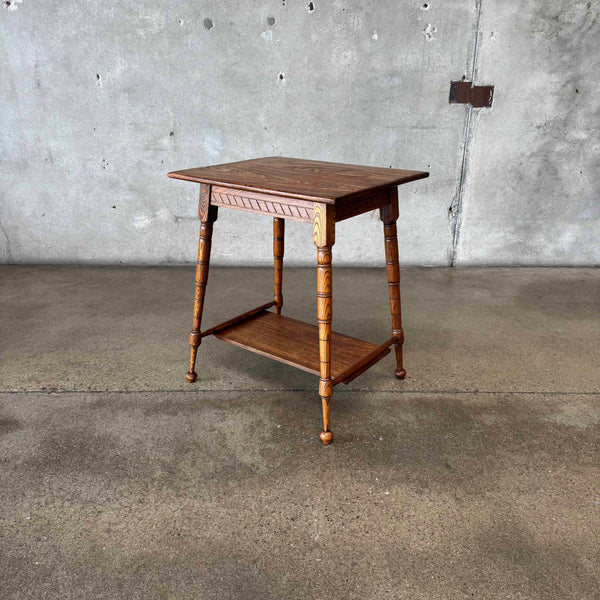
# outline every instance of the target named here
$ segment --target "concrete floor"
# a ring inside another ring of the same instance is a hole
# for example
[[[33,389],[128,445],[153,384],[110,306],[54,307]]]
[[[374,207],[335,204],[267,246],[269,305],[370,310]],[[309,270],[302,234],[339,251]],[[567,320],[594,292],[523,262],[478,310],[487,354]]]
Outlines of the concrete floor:
[[[315,377],[210,338],[200,347],[197,384],[186,384],[193,268],[94,268],[0,267],[0,598],[189,599],[341,598],[346,599],[599,599],[600,593],[600,271],[591,269],[410,269],[403,272],[407,380],[395,381],[390,355],[348,386],[337,386],[332,402],[333,446],[323,447],[319,441],[320,409]],[[334,329],[376,342],[389,337],[387,291],[382,270],[334,270]],[[270,270],[213,269],[209,282],[204,323],[208,326],[271,299]],[[315,320],[314,270],[291,269],[284,272],[285,315]]]

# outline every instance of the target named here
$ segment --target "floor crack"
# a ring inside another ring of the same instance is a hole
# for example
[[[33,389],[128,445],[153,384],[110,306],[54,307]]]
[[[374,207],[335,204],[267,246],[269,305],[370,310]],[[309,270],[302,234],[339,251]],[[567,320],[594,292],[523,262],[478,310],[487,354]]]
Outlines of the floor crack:
[[[177,388],[173,389],[139,389],[121,390],[95,389],[69,390],[0,390],[0,395],[71,395],[80,394],[84,395],[149,394],[169,394],[173,393],[198,394],[282,393],[294,394],[298,393],[307,394],[317,394],[316,388],[254,388],[222,389],[196,388],[192,389]],[[600,396],[600,391],[555,391],[541,390],[537,391],[529,390],[475,390],[445,389],[429,389],[381,390],[366,388],[357,388],[344,390],[336,390],[333,396],[359,393],[403,395],[407,394],[446,395],[497,395],[501,394],[516,395],[569,396]]]

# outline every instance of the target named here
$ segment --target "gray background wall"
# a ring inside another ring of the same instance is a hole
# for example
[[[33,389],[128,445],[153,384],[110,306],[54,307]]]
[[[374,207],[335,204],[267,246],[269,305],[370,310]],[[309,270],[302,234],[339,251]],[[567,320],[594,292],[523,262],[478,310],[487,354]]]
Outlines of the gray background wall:
[[[166,179],[169,170],[269,155],[281,155],[431,171],[430,179],[401,187],[400,254],[404,265],[592,265],[600,263],[600,34],[599,3],[564,0],[397,1],[313,0],[272,0],[251,2],[146,0],[41,2],[12,0],[0,8],[0,261],[12,263],[37,262],[156,264],[192,262],[195,258],[197,185]],[[216,264],[271,264],[271,220],[223,209],[215,228],[213,255]],[[337,264],[383,264],[381,228],[375,212],[340,224],[333,258]],[[462,78],[496,86],[493,109],[474,109],[448,103],[449,81]],[[286,263],[311,264],[315,256],[308,225],[287,223]]]

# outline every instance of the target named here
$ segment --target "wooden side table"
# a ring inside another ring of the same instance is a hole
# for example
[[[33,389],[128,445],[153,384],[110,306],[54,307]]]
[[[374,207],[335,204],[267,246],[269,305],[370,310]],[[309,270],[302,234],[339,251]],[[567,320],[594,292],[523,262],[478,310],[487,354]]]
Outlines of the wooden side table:
[[[319,391],[322,400],[323,428],[320,437],[325,445],[333,441],[329,418],[331,397],[336,384],[349,382],[380,360],[394,345],[396,358],[396,377],[403,379],[406,374],[402,362],[402,346],[404,339],[401,320],[400,283],[396,222],[398,215],[398,185],[429,176],[426,172],[371,167],[277,157],[270,157],[172,172],[169,177],[200,183],[198,215],[201,222],[200,228],[192,331],[189,340],[191,348],[190,366],[186,378],[190,383],[196,380],[195,366],[197,351],[203,337],[209,335],[320,376]],[[384,231],[386,266],[391,311],[392,337],[380,345],[332,332],[332,247],[335,241],[335,223],[374,209],[379,209]],[[218,206],[273,216],[274,296],[272,301],[203,331],[201,323],[209,266],[213,225],[217,218]],[[282,275],[285,219],[312,223],[314,243],[317,247],[317,305],[318,327],[283,316]]]

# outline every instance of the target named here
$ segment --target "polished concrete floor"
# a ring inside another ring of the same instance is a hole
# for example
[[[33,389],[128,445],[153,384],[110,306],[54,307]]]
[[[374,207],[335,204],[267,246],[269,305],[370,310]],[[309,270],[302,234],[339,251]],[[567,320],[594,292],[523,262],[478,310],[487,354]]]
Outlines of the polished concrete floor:
[[[320,408],[315,377],[208,337],[200,348],[196,384],[186,383],[193,268],[112,268],[8,266],[0,268],[0,598],[85,599],[463,599],[598,599],[600,591],[600,269],[408,269],[402,272],[407,380],[395,380],[391,355],[347,386],[336,387],[332,402],[333,445],[325,447],[319,442]],[[378,343],[389,337],[389,307],[383,270],[334,269],[334,329]],[[209,326],[271,299],[271,271],[263,269],[212,269],[203,324]],[[285,315],[315,321],[315,272],[309,268],[284,271]]]

